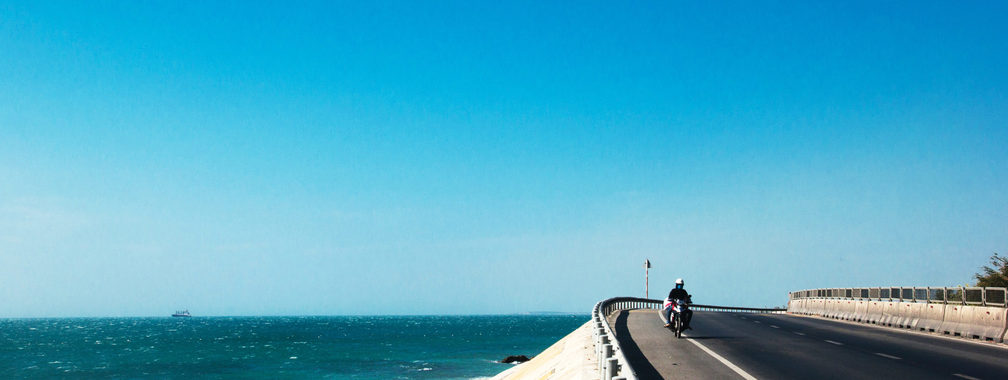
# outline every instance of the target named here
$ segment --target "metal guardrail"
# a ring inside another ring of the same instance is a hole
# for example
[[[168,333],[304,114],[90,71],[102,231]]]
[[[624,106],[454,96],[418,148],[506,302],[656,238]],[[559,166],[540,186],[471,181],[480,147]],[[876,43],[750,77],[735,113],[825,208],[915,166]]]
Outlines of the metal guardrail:
[[[690,309],[700,311],[726,312],[743,313],[774,314],[784,314],[788,311],[783,308],[754,308],[744,307],[722,306],[695,304],[689,304]]]
[[[602,380],[636,380],[637,376],[624,355],[607,317],[614,312],[622,310],[650,309],[657,310],[661,308],[663,300],[631,297],[615,297],[598,302],[593,309],[592,315],[595,352],[598,359],[598,371]],[[785,313],[787,309],[775,308],[753,308],[743,307],[691,304],[689,308],[699,311],[756,313]]]
[[[660,301],[640,298],[618,297],[604,300],[597,303],[593,309],[592,315],[594,324],[593,328],[595,341],[595,351],[598,364],[599,378],[603,380],[621,379],[636,380],[637,376],[629,364],[616,338],[611,325],[608,321],[607,316],[616,310],[653,308],[660,307]]]

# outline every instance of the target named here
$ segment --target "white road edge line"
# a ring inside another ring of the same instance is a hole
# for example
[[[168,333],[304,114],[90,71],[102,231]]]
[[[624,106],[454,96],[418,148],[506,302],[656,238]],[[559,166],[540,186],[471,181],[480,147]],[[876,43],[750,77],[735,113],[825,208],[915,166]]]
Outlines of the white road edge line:
[[[952,375],[954,376],[969,380],[979,380],[981,379],[957,373]]]
[[[830,340],[824,340],[825,342],[830,343],[836,345],[843,345],[843,343],[838,342]]]
[[[758,380],[748,373],[726,359],[705,346],[693,339],[686,337],[688,341],[694,344],[707,353],[731,369],[738,374],[743,378],[747,380]]]
[[[891,359],[897,360],[901,360],[901,358],[899,357],[886,354],[882,353],[875,353],[875,355]]]

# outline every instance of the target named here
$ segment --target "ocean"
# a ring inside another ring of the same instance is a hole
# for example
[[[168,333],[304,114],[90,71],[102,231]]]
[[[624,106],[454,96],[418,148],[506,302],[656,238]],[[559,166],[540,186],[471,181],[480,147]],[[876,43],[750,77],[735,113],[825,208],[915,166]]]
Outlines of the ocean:
[[[506,316],[402,316],[111,318],[0,319],[0,378],[189,378],[295,379],[306,378],[349,379],[469,379],[492,376],[512,366],[496,362],[510,355],[534,356],[590,319],[589,315],[510,315]]]

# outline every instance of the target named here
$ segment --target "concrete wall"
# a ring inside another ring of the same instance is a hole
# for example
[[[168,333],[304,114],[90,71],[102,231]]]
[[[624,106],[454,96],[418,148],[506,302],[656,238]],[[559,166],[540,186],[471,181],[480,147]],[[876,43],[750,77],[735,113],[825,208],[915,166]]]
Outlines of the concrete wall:
[[[596,357],[591,351],[593,346],[591,329],[594,323],[589,321],[527,362],[515,366],[495,376],[492,380],[515,380],[553,378],[592,380],[598,380]]]
[[[898,299],[883,300],[879,299],[811,297],[805,296],[791,299],[788,304],[788,313],[812,315],[890,327],[1003,343],[1008,336],[1008,309],[1003,304],[1003,298],[996,298],[996,306],[982,305],[990,301],[990,297],[985,296],[979,301],[973,300],[966,304],[962,301],[945,303],[943,293],[930,293],[939,295],[937,303],[926,300],[924,296],[918,296],[916,301],[905,301]],[[923,294],[925,288],[915,288]]]

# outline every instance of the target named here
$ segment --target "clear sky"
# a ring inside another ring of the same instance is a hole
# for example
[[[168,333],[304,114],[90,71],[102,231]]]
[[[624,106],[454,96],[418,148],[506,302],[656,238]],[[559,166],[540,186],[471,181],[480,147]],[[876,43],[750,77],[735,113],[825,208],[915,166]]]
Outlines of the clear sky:
[[[188,308],[197,315],[513,313],[531,311],[588,311],[598,299],[644,293],[643,260],[650,257],[652,297],[666,291],[681,276],[697,302],[751,306],[784,305],[787,291],[815,287],[965,284],[993,252],[1008,253],[1008,10],[1004,2],[816,2],[709,4],[694,1],[536,2],[435,1],[375,2],[32,1],[0,4],[0,316],[148,316]]]

